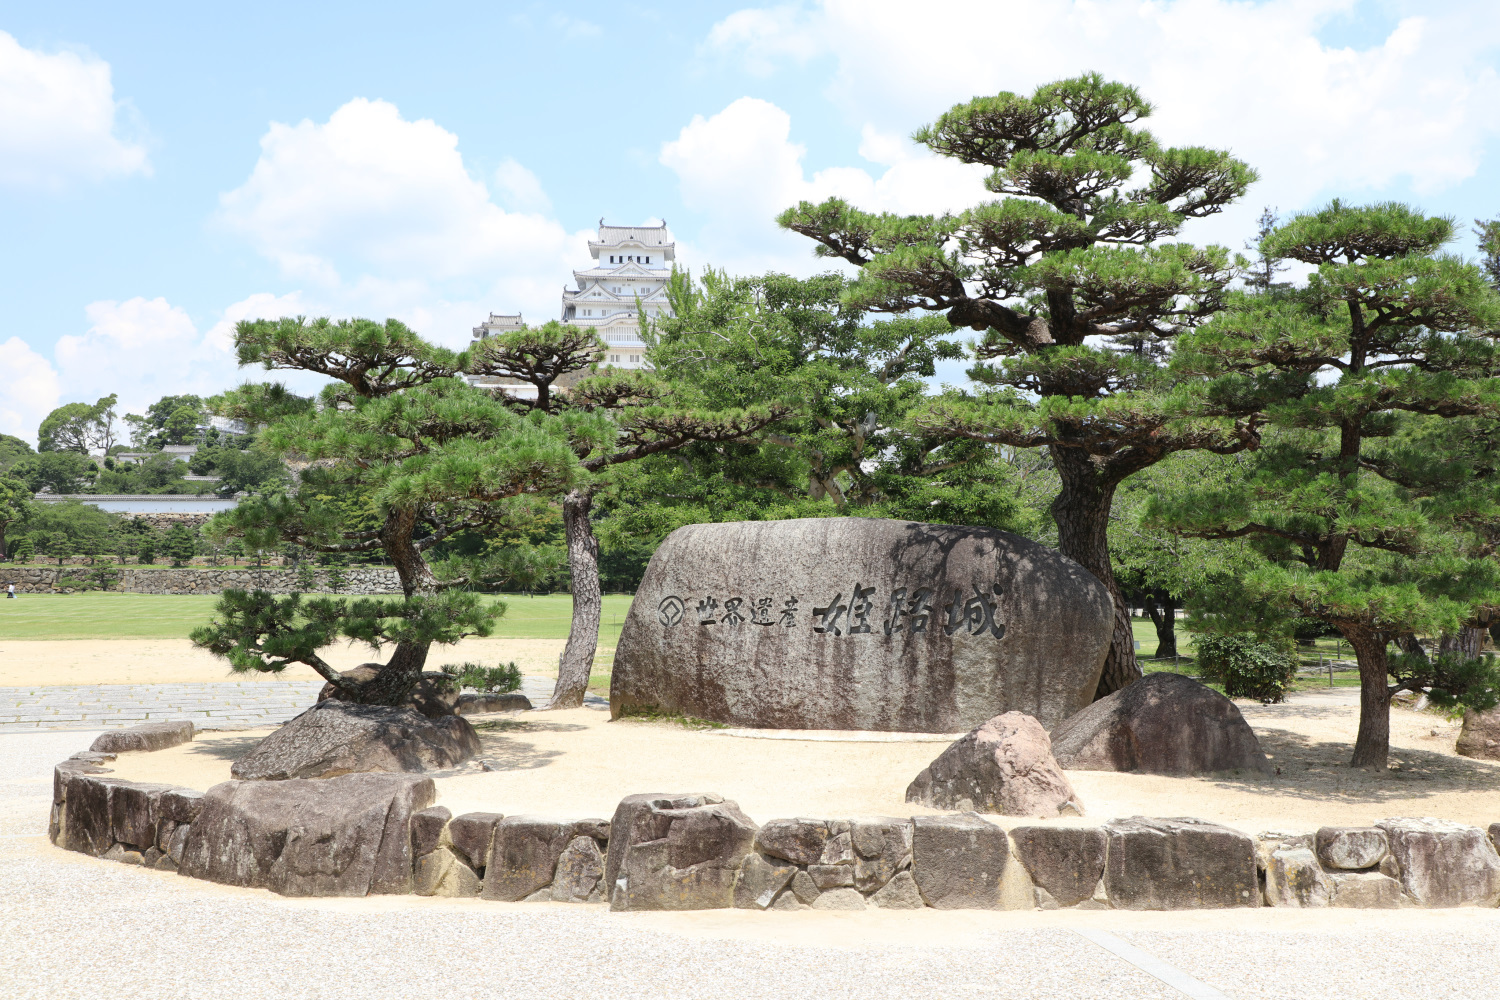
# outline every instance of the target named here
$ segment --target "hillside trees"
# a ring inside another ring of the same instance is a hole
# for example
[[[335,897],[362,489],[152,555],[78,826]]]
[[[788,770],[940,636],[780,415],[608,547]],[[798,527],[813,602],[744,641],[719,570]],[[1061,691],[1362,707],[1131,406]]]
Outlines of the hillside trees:
[[[602,478],[616,468],[698,442],[726,443],[751,436],[783,415],[781,406],[721,407],[688,386],[669,382],[650,370],[593,370],[604,347],[593,331],[552,321],[543,326],[508,332],[482,340],[471,349],[466,369],[470,374],[517,381],[529,387],[530,392],[496,392],[495,401],[530,419],[601,428],[601,433],[574,436],[570,440],[579,474],[563,496],[562,511],[573,598],[573,617],[550,708],[576,707],[582,704],[597,647],[602,604],[598,542],[590,519],[596,492]]]
[[[612,437],[609,421],[580,414],[563,419],[541,411],[524,414],[458,378],[469,358],[428,343],[398,322],[298,320],[240,322],[235,331],[240,364],[313,372],[333,378],[315,411],[296,405],[279,407],[261,437],[271,451],[309,463],[296,494],[275,493],[249,498],[211,522],[216,535],[240,537],[251,550],[289,542],[320,553],[382,552],[399,574],[403,600],[276,599],[265,593],[225,592],[216,623],[194,632],[193,642],[227,659],[235,669],[278,670],[293,662],[307,663],[355,702],[399,705],[417,682],[431,645],[489,633],[503,605],[484,607],[474,595],[460,590],[466,579],[437,580],[425,553],[456,532],[483,529],[503,499],[523,494],[564,492],[579,474],[575,450]],[[393,648],[387,662],[374,678],[358,683],[325,663],[316,651],[341,637]],[[276,394],[260,387],[244,387],[220,401],[226,410],[255,410]],[[371,522],[345,516],[369,505]],[[360,503],[341,506],[339,496],[359,495]]]
[[[1050,508],[1061,549],[1107,584],[1116,602],[1115,633],[1097,693],[1103,696],[1138,678],[1130,622],[1111,569],[1106,532],[1113,495],[1123,479],[1180,450],[1233,451],[1254,445],[1254,424],[1221,417],[1163,365],[1164,344],[1218,311],[1234,272],[1228,250],[1170,242],[1187,220],[1212,215],[1242,194],[1257,175],[1227,152],[1195,147],[1165,148],[1136,124],[1153,110],[1134,89],[1092,74],[1039,87],[1030,97],[1006,92],[956,106],[913,137],[936,153],[993,168],[985,185],[1000,198],[952,215],[902,216],[864,212],[838,199],[800,204],[781,215],[780,225],[816,240],[819,255],[839,258],[861,268],[843,300],[852,307],[888,313],[942,312],[950,324],[983,332],[971,377],[986,387],[976,394],[952,393],[934,405],[925,422],[932,431],[1015,448],[1047,448],[1062,486]]]
[[[18,477],[0,474],[0,561],[5,561],[8,557],[7,552],[6,535],[12,525],[23,523],[33,515],[36,506],[32,498],[33,494],[26,482]]]
[[[117,396],[112,394],[97,400],[94,404],[70,403],[54,409],[43,420],[38,429],[38,452],[75,452],[86,456],[95,451],[106,452],[116,443],[114,425]]]
[[[1500,568],[1479,542],[1500,523],[1490,474],[1475,476],[1460,450],[1439,447],[1444,422],[1469,416],[1492,421],[1500,412],[1500,355],[1492,338],[1500,324],[1500,302],[1479,268],[1440,251],[1453,238],[1454,224],[1393,203],[1351,208],[1336,201],[1324,209],[1297,216],[1263,240],[1265,253],[1316,266],[1306,288],[1243,296],[1226,313],[1179,342],[1173,364],[1186,373],[1216,378],[1215,392],[1244,398],[1274,388],[1267,410],[1272,426],[1262,447],[1237,476],[1155,499],[1152,520],[1185,536],[1250,540],[1260,563],[1211,605],[1222,627],[1266,630],[1295,615],[1333,624],[1355,650],[1361,677],[1361,715],[1352,765],[1384,770],[1388,759],[1390,695],[1401,688],[1433,687],[1439,697],[1487,699],[1495,678],[1445,671],[1444,663],[1389,656],[1388,645],[1406,635],[1452,633],[1481,621],[1500,603]]]

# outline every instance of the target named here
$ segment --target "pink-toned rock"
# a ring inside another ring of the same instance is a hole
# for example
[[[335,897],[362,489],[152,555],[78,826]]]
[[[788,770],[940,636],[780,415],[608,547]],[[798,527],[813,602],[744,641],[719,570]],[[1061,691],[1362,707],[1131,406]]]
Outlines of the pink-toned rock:
[[[1456,754],[1472,758],[1487,760],[1500,760],[1500,707],[1483,712],[1465,711],[1461,730],[1455,746]]]
[[[951,745],[917,776],[907,789],[905,801],[945,809],[1017,816],[1048,817],[1070,812],[1081,816],[1083,810],[1067,778],[1052,755],[1050,738],[1036,718],[1017,711],[995,716]]]

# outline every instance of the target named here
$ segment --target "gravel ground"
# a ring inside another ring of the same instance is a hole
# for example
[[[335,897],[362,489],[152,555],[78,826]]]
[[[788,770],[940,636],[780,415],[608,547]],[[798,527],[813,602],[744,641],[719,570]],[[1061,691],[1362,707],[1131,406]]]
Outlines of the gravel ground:
[[[57,851],[43,837],[53,763],[92,741],[91,732],[0,735],[0,985],[6,998],[61,998],[140,995],[154,998],[336,998],[355,997],[654,998],[781,997],[854,998],[1001,997],[1151,1000],[1185,996],[1074,933],[1069,924],[1108,931],[1235,999],[1492,998],[1500,915],[1494,912],[1223,911],[1203,914],[989,913],[610,914],[601,908],[384,897],[367,900],[286,900],[261,891],[233,890]]]

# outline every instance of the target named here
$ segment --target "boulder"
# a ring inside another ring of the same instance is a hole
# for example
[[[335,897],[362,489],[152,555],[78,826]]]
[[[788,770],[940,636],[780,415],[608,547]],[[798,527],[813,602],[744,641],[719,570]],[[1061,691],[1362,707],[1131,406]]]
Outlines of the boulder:
[[[1435,908],[1466,906],[1495,907],[1500,900],[1500,858],[1485,832],[1476,827],[1429,817],[1385,819],[1375,824],[1388,836],[1390,857],[1404,894],[1416,905]]]
[[[1398,908],[1404,904],[1400,883],[1395,879],[1378,872],[1336,872],[1328,873],[1333,885],[1333,895],[1330,905],[1337,907],[1362,908]]]
[[[828,865],[809,865],[805,871],[813,885],[820,891],[832,888],[849,887],[854,886],[854,869],[852,864]]]
[[[95,856],[101,856],[114,845],[111,820],[110,799],[111,791],[123,781],[74,771],[65,772],[64,807],[61,818],[62,847]]]
[[[866,894],[873,892],[886,884],[898,872],[908,869],[912,863],[913,824],[910,819],[879,817],[851,820],[850,837],[855,856],[854,887]]]
[[[1331,904],[1335,891],[1335,883],[1322,869],[1314,852],[1306,848],[1283,848],[1272,852],[1266,867],[1265,899],[1267,904],[1274,907],[1324,907]]]
[[[414,856],[420,857],[436,850],[443,844],[443,835],[451,816],[451,811],[441,806],[435,806],[412,813],[411,830]]]
[[[1000,886],[1009,853],[1009,843],[1004,830],[972,813],[962,815],[913,817],[913,832],[911,874],[925,904],[938,909],[1000,909]]]
[[[828,841],[838,834],[848,833],[848,822],[798,818],[794,819],[772,819],[759,828],[756,834],[756,848],[764,854],[805,866],[819,864]]]
[[[823,910],[862,910],[867,908],[866,898],[856,890],[851,888],[838,888],[823,892],[810,904],[812,909]]]
[[[119,730],[108,731],[97,737],[89,749],[94,752],[113,754],[124,752],[161,750],[189,742],[194,738],[194,726],[190,720],[147,723]]]
[[[455,709],[456,714],[467,715],[531,710],[534,706],[525,695],[519,692],[510,692],[498,694],[469,692],[459,695]]]
[[[921,909],[925,905],[911,871],[903,871],[898,873],[885,885],[869,896],[869,904],[877,908],[894,909]]]
[[[799,871],[796,866],[768,859],[760,853],[751,852],[747,854],[741,864],[734,887],[733,904],[736,908],[765,910],[772,905],[778,895]]]
[[[1172,673],[1153,673],[1081,710],[1051,731],[1052,754],[1063,768],[1080,770],[1129,771],[1170,775],[1194,775],[1230,771],[1251,771],[1269,774],[1273,771],[1253,732],[1231,700],[1190,678]]]
[[[551,887],[550,899],[555,902],[585,903],[602,899],[602,881],[604,870],[604,855],[593,836],[578,835],[571,840],[560,855]]]
[[[263,887],[286,896],[361,896],[378,893],[410,893],[413,887],[413,856],[410,829],[411,814],[430,806],[436,793],[431,778],[390,774],[350,774],[326,779],[293,779],[272,782],[228,780],[207,790],[199,817],[190,825],[178,863],[183,874],[229,885]]]
[[[1487,760],[1500,760],[1500,707],[1481,712],[1466,710],[1463,717],[1462,727],[1455,746],[1456,753],[1471,758]]]
[[[612,910],[687,910],[731,907],[737,874],[754,841],[757,825],[742,813],[736,804],[708,795],[634,795],[623,799],[612,820],[606,871],[606,884]]]
[[[617,644],[610,690],[612,716],[644,706],[745,727],[962,733],[1007,710],[1029,713],[1048,728],[1090,704],[1110,641],[1114,613],[1107,590],[1079,564],[1042,545],[1002,531],[872,518],[821,518],[689,525],[670,534],[651,559]]]
[[[158,806],[162,819],[184,824],[193,822],[201,811],[204,799],[204,793],[197,790],[179,787],[170,789],[162,794]]]
[[[790,881],[790,888],[792,896],[800,903],[804,905],[811,905],[820,897],[824,889],[816,883],[806,871],[797,871]],[[849,884],[838,888],[852,887],[852,868],[844,868],[851,876]]]
[[[449,823],[449,838],[455,851],[469,866],[482,875],[488,862],[493,840],[494,827],[503,817],[502,813],[474,812],[458,816]]]
[[[269,735],[233,764],[230,773],[240,780],[277,780],[295,778],[325,778],[360,772],[419,772],[452,768],[472,758],[481,749],[478,737],[470,723],[454,715],[431,719],[409,708],[361,705],[329,699],[305,711]]]
[[[434,719],[456,714],[460,696],[456,680],[443,672],[425,671],[402,707],[409,707],[429,718]],[[373,679],[384,666],[378,663],[364,663],[341,673],[356,682],[365,682]],[[319,703],[329,700],[345,701],[345,695],[330,681],[320,689],[317,699]]]
[[[1053,817],[1065,812],[1082,814],[1070,783],[1052,756],[1048,734],[1034,717],[1011,711],[991,719],[953,743],[916,777],[906,790],[905,801],[935,808],[1014,816]]]
[[[1046,892],[1059,907],[1070,907],[1090,899],[1104,874],[1108,841],[1104,829],[1095,828],[1032,827],[1016,827],[1011,833],[1017,856],[1037,888]]]
[[[1374,868],[1383,860],[1388,852],[1388,841],[1386,833],[1377,827],[1321,827],[1316,834],[1316,850],[1319,860],[1328,868],[1339,870],[1357,870]]]
[[[1191,818],[1165,819],[1135,817],[1106,823],[1107,848],[1104,881],[1109,901],[1116,909],[1159,910],[1261,906],[1254,842],[1242,832],[1221,825]]]

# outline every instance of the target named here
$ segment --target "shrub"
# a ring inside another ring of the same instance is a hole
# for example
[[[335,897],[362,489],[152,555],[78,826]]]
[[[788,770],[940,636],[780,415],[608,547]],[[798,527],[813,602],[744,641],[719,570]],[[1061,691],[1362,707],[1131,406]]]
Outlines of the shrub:
[[[517,690],[521,683],[521,674],[516,664],[511,662],[487,668],[479,664],[467,663],[443,666],[442,670],[456,677],[460,688],[471,688],[481,693],[503,693]]]
[[[1283,647],[1260,639],[1251,634],[1204,634],[1194,639],[1200,676],[1205,680],[1221,683],[1228,697],[1254,698],[1267,705],[1281,702],[1297,671],[1296,658]]]
[[[35,556],[35,544],[29,535],[23,537],[15,543],[10,552],[11,558],[18,563],[27,563]]]
[[[304,593],[313,592],[317,587],[316,575],[312,565],[306,562],[298,564],[295,574],[296,585],[298,590]]]
[[[1445,652],[1431,658],[1422,655],[1402,653],[1391,656],[1388,661],[1388,671],[1391,677],[1408,689],[1425,691],[1432,706],[1447,713],[1454,718],[1461,716],[1465,710],[1486,711],[1500,704],[1500,663],[1493,653],[1471,658],[1459,653]]]

